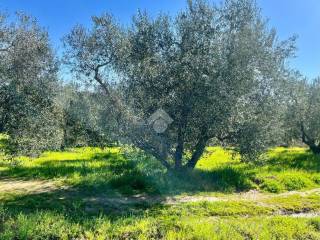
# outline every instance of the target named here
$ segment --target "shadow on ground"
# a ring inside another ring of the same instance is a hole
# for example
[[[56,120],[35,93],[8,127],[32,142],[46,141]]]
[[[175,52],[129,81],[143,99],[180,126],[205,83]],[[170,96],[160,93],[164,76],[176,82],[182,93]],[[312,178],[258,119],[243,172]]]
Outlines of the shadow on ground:
[[[167,172],[159,166],[154,166],[155,163],[133,159],[128,159],[119,154],[113,153],[107,153],[103,154],[99,153],[94,155],[89,159],[80,159],[72,160],[68,159],[56,161],[46,160],[25,166],[24,164],[13,166],[1,171],[1,178],[17,178],[27,180],[61,180],[72,186],[87,192],[102,193],[107,192],[118,192],[125,195],[144,194],[158,195],[167,194],[195,193],[206,191],[215,191],[226,192],[241,191],[250,189],[249,180],[253,177],[253,173],[250,173],[243,168],[234,168],[231,166],[226,166],[208,171],[197,169],[192,171],[180,172]]]
[[[149,210],[162,208],[167,197],[182,194],[195,194],[201,192],[225,192],[242,191],[250,189],[249,179],[253,177],[245,171],[226,166],[212,171],[197,170],[184,172],[167,172],[159,166],[155,166],[156,162],[143,161],[132,158],[128,159],[117,153],[98,153],[87,159],[64,159],[55,161],[47,160],[13,166],[1,171],[0,181],[4,179],[26,181],[51,181],[57,182],[68,187],[60,188],[51,188],[47,191],[41,191],[25,193],[17,192],[7,193],[2,196],[0,191],[0,204],[14,215],[20,212],[29,213],[40,211],[51,211],[66,214],[70,216],[96,217],[102,213],[111,218],[118,218],[122,216],[143,214],[145,210]]]
[[[289,149],[283,151],[275,156],[271,158],[266,162],[270,167],[270,169],[275,170],[282,171],[285,169],[297,169],[306,170],[310,172],[320,172],[320,156],[318,155],[314,155],[311,151],[301,152],[298,153]]]
[[[255,172],[250,170],[251,166],[241,164],[236,167],[228,163],[209,171],[199,169],[183,172],[167,172],[159,166],[157,161],[150,160],[148,156],[144,157],[140,155],[135,157],[135,155],[125,157],[121,154],[108,152],[109,153],[96,153],[87,158],[51,160],[50,159],[32,160],[26,164],[11,166],[0,171],[0,179],[28,181],[42,181],[57,182],[65,187],[53,187],[46,191],[40,191],[25,193],[10,192],[2,193],[0,188],[0,204],[14,215],[20,212],[27,213],[38,211],[51,211],[65,214],[76,217],[97,217],[102,213],[111,218],[118,218],[122,216],[143,214],[146,210],[150,211],[161,208],[167,197],[183,194],[190,195],[202,192],[219,192],[223,193],[247,191],[252,188]],[[308,153],[294,154],[288,152],[279,156],[272,158],[265,163],[274,170],[278,167],[304,169],[315,171],[319,170],[319,158]]]

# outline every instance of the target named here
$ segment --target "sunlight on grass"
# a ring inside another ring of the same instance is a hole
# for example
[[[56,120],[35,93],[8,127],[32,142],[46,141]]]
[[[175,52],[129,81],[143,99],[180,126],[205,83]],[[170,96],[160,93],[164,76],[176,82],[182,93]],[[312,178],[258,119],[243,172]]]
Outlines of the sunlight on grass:
[[[219,147],[208,147],[204,155],[197,165],[195,170],[180,174],[166,173],[157,161],[135,149],[114,147],[106,149],[86,147],[72,149],[62,152],[45,152],[37,158],[20,157],[16,158],[16,164],[12,167],[9,162],[3,162],[0,168],[1,175],[8,177],[20,177],[30,179],[51,179],[64,182],[64,184],[81,187],[100,188],[102,192],[106,189],[113,189],[117,191],[130,193],[139,192],[167,194],[185,194],[216,191],[229,192],[257,189],[275,193],[294,190],[310,189],[320,185],[320,175],[319,170],[320,164],[319,157],[314,155],[302,148],[276,148],[269,151],[263,160],[254,164],[241,162],[239,155],[235,154],[230,150],[225,150]]]
[[[197,165],[197,169],[200,169],[212,172],[224,169],[229,171],[230,174],[226,173],[225,176],[225,181],[231,181],[234,174],[239,172],[246,177],[248,185],[266,191],[275,193],[294,190],[309,189],[319,186],[320,178],[320,157],[314,155],[305,149],[296,147],[292,148],[286,148],[280,147],[269,150],[262,161],[255,164],[242,163],[239,156],[234,154],[230,151],[223,150],[222,148],[216,147],[209,147],[207,152]]]
[[[227,151],[220,147],[208,147],[204,155],[199,161],[196,167],[199,169],[205,170],[209,171],[220,167],[223,165],[238,163],[240,162],[240,158],[239,156],[234,154],[230,151]]]
[[[286,237],[298,236],[302,239],[320,239],[320,218],[302,218],[296,219],[284,216],[273,216],[279,212],[290,213],[309,211],[320,211],[319,194],[281,196],[270,194],[258,201],[230,199],[229,193],[254,189],[273,193],[318,188],[320,184],[319,158],[302,148],[276,148],[269,151],[264,159],[254,164],[241,162],[239,156],[219,147],[209,147],[194,171],[188,171],[184,173],[166,172],[156,160],[138,150],[127,147],[99,148],[71,148],[63,152],[45,152],[37,158],[19,157],[14,161],[0,160],[0,175],[5,178],[27,181],[48,181],[69,188],[51,190],[47,192],[29,194],[10,192],[0,193],[0,229],[4,229],[0,234],[0,239],[31,239],[35,238],[68,239],[219,239],[257,239],[282,239]],[[107,201],[108,197],[130,197],[138,195],[161,196],[182,196],[215,195],[223,197],[228,201],[184,203],[172,205],[154,204],[144,202],[139,204],[123,205],[119,203]]]

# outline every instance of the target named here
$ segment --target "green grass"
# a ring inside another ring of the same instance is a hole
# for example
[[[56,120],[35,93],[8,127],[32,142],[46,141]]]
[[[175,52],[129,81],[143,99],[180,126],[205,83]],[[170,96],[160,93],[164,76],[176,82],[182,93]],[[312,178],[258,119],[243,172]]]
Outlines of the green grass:
[[[294,218],[290,216],[280,216],[279,213],[284,214],[312,212],[320,212],[320,199],[319,192],[311,192],[307,194],[277,194],[295,190],[304,191],[320,187],[320,158],[301,148],[275,148],[266,153],[263,159],[254,163],[242,163],[237,155],[217,147],[209,147],[195,170],[183,173],[166,172],[156,160],[136,150],[125,147],[121,148],[81,148],[69,149],[64,152],[46,152],[37,158],[21,157],[7,160],[3,153],[0,157],[0,239],[213,239],[320,239],[320,217],[305,218]],[[49,181],[54,183],[57,187],[45,192],[1,191],[1,179],[25,181]],[[165,197],[190,196],[199,197],[203,196],[219,197],[217,201],[179,202],[164,205]],[[265,193],[258,199],[238,199],[234,193],[256,189]],[[4,138],[0,139],[1,149],[6,143]],[[129,198],[127,202],[122,201]]]
[[[311,189],[319,186],[320,170],[320,157],[315,155],[303,148],[275,148],[266,153],[263,160],[253,163],[241,163],[238,156],[232,156],[231,152],[227,152],[220,148],[208,148],[207,153],[200,161],[197,166],[198,169],[207,171],[212,175],[217,174],[222,186],[226,185],[226,189],[231,188],[231,190],[259,189],[263,191],[275,193],[296,190]]]
[[[35,159],[24,157],[16,158],[12,161],[0,161],[0,172],[3,177],[31,179],[51,179],[78,188],[84,188],[88,191],[99,192],[119,193],[129,195],[142,193],[167,195],[188,194],[205,194],[212,192],[228,193],[253,189],[258,189],[262,191],[276,193],[297,190],[311,189],[320,186],[320,158],[301,148],[276,148],[267,153],[263,161],[255,163],[241,163],[238,156],[234,156],[229,152],[217,147],[210,147],[204,156],[199,162],[195,170],[184,173],[167,173],[157,161],[135,150],[126,148],[108,148],[104,149],[96,148],[86,148],[70,149],[64,152],[47,152]]]
[[[80,214],[76,217],[71,217],[65,214],[48,211],[43,211],[32,213],[22,213],[15,215],[9,215],[5,210],[2,217],[0,209],[0,218],[3,223],[0,233],[0,239],[200,239],[302,239],[319,239],[320,235],[320,217],[310,219],[302,218],[296,218],[281,216],[257,216],[257,211],[252,215],[242,215],[255,212],[248,209],[252,206],[245,207],[232,204],[229,206],[233,213],[232,215],[224,216],[224,214],[229,208],[222,210],[223,206],[217,207],[210,204],[201,204],[200,209],[211,208],[215,209],[207,214],[205,211],[200,213],[196,205],[192,206],[196,210],[189,212],[190,206],[179,206],[179,210],[183,209],[183,211],[168,209],[155,213],[150,213],[146,212],[142,215],[136,216],[132,214],[127,216],[116,219],[112,219],[106,215],[101,215],[93,217],[85,217]],[[267,213],[260,209],[258,213]],[[234,208],[240,210],[235,212]]]

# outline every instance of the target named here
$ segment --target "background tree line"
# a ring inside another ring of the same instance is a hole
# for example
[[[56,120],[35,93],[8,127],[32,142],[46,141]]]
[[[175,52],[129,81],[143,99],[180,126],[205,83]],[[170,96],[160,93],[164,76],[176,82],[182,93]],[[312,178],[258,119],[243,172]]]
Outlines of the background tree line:
[[[10,22],[5,14],[0,15],[0,131],[9,134],[10,152],[21,154],[34,154],[46,150],[57,150],[72,146],[91,145],[104,146],[111,143],[131,144],[154,156],[168,169],[194,168],[209,143],[232,147],[241,154],[243,160],[255,160],[267,148],[281,144],[304,143],[315,153],[320,153],[320,79],[307,80],[286,63],[295,53],[295,37],[282,41],[278,39],[275,29],[269,27],[259,8],[253,0],[227,0],[218,6],[206,1],[188,1],[188,6],[174,17],[163,14],[153,18],[141,10],[134,16],[131,25],[124,27],[109,13],[92,17],[92,26],[89,30],[79,24],[64,39],[64,59],[58,59],[50,44],[47,32],[39,26],[36,20],[23,14],[18,14],[15,21]],[[174,121],[163,134],[156,133],[146,121],[158,109],[164,109]],[[61,64],[67,66],[74,74],[74,83],[64,83],[58,78]]]

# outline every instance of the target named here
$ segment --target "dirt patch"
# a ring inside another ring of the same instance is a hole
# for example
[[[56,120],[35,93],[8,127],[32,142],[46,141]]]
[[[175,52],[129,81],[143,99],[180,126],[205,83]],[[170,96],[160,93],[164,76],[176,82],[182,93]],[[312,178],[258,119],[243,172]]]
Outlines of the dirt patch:
[[[167,198],[165,199],[165,203],[171,205],[180,203],[184,203],[201,202],[212,202],[221,201],[225,201],[225,199],[217,197],[209,196],[184,196],[182,197],[173,197]]]
[[[230,201],[245,200],[252,201],[257,202],[255,201],[263,200],[275,197],[284,197],[293,195],[306,196],[310,195],[311,194],[319,194],[320,196],[320,188],[316,188],[318,189],[314,189],[305,191],[293,191],[277,194],[270,194],[261,192],[257,190],[251,190],[247,192],[238,193],[229,195],[216,197],[210,196],[182,196],[167,198],[165,199],[164,203],[169,204],[175,204],[187,202],[197,202],[206,201],[210,202],[221,201]]]
[[[115,206],[125,205],[148,204],[155,204],[159,203],[169,205],[173,205],[181,203],[203,202],[204,201],[212,202],[217,201],[225,201],[224,199],[216,197],[208,196],[179,196],[175,197],[163,196],[164,197],[158,196],[135,195],[133,196],[127,197],[123,196],[115,197],[99,196],[95,197],[85,198],[85,202],[90,203],[97,205],[102,205]]]
[[[320,194],[320,188],[315,188],[317,189],[313,189],[305,191],[291,191],[283,193],[277,194],[277,196],[285,196],[296,195],[296,194],[301,196],[305,196],[309,195],[313,193]]]
[[[0,194],[2,193],[11,194],[9,193],[27,194],[31,194],[44,193],[54,191],[58,189],[60,189],[53,181],[35,180],[17,180],[7,179],[4,179],[0,180]]]
[[[272,198],[276,196],[285,196],[296,195],[305,196],[309,195],[313,193],[320,193],[320,189],[314,189],[310,190],[301,192],[297,191],[293,191],[280,194],[268,194],[260,192],[256,190],[251,190],[247,192],[232,194],[228,196],[221,196],[217,197],[213,196],[158,196],[136,195],[128,197],[122,196],[117,197],[99,196],[84,199],[89,202],[100,204],[109,203],[120,204],[129,204],[148,203],[152,204],[157,203],[161,203],[170,205],[182,203],[202,202],[205,201],[209,202],[224,201],[249,200],[247,201],[257,201],[265,199]]]
[[[103,195],[88,197],[83,199],[86,204],[86,211],[91,212],[95,212],[99,209],[111,209],[115,210],[119,209],[119,211],[125,207],[133,207],[141,204],[146,206],[149,205],[157,204],[174,205],[183,203],[206,202],[236,201],[240,200],[254,202],[259,205],[267,207],[274,206],[271,204],[267,204],[262,201],[271,198],[278,196],[282,196],[283,197],[292,195],[296,195],[305,196],[315,193],[320,194],[320,188],[301,192],[297,191],[288,192],[280,194],[268,194],[255,190],[251,190],[247,192],[233,194],[222,196],[163,196],[159,196],[137,195],[126,197],[128,196],[121,196],[121,195],[114,197]],[[310,212],[302,213],[282,212],[278,212],[274,215],[283,215],[295,217],[312,217],[319,216],[319,213]]]
[[[160,204],[171,205],[179,204],[183,203],[202,202],[236,201],[238,200],[251,201],[264,206],[273,206],[268,204],[263,203],[263,200],[270,198],[282,196],[283,197],[293,195],[305,196],[316,193],[320,195],[320,188],[304,191],[294,191],[278,194],[268,194],[253,190],[247,192],[218,196],[174,196],[152,196],[144,195],[124,196],[120,195],[115,197],[108,196],[103,194],[84,198],[83,199],[86,204],[86,212],[95,212],[100,208],[104,209],[106,208],[110,208],[121,211],[125,206],[146,205]],[[8,179],[0,179],[0,194],[35,194],[46,193],[55,191],[68,189],[68,186],[62,186],[53,181],[41,180]],[[296,213],[281,211],[275,213],[275,215],[282,215],[284,216],[310,218],[320,216],[320,212],[308,212]]]
[[[299,213],[287,214],[283,214],[281,215],[288,216],[296,218],[311,218],[318,217],[320,216],[320,212],[307,212],[303,213]]]

